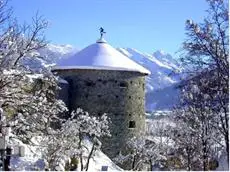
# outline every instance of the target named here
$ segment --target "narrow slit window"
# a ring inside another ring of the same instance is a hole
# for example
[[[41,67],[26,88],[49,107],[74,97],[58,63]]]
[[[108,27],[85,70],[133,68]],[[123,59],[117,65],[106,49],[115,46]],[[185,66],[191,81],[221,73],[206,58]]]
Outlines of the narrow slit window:
[[[136,125],[135,121],[129,121],[129,128],[135,128],[136,126]]]
[[[90,87],[95,86],[95,83],[91,81],[85,81],[86,86]]]
[[[127,88],[128,86],[129,85],[125,82],[120,82],[119,86],[121,87],[119,88]]]

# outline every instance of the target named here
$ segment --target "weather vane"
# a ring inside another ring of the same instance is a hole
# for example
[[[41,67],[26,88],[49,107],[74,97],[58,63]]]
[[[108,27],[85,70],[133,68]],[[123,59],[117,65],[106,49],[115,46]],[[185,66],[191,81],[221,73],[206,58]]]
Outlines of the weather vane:
[[[100,39],[102,39],[104,33],[105,34],[106,33],[102,27],[100,27],[99,31],[100,29],[100,35],[101,35]]]

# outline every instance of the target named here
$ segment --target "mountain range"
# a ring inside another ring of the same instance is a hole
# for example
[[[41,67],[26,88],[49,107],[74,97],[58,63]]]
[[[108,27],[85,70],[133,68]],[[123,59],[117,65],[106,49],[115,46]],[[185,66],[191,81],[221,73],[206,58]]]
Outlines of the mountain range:
[[[146,111],[161,110],[168,110],[172,108],[178,101],[179,90],[176,88],[180,80],[181,73],[183,69],[181,65],[169,54],[164,52],[161,50],[156,51],[152,54],[143,53],[135,49],[129,48],[118,48],[119,51],[141,65],[148,69],[151,73],[146,79]]]
[[[161,110],[167,110],[173,107],[173,106],[178,100],[179,91],[175,88],[180,80],[181,73],[183,69],[181,66],[171,55],[160,50],[153,52],[152,54],[144,53],[132,48],[117,48],[118,51],[127,56],[134,61],[148,69],[152,73],[146,77],[146,111]],[[38,58],[30,58],[28,57],[23,59],[22,63],[28,66],[34,70],[50,70],[51,67],[55,65],[57,61],[61,59],[66,58],[78,52],[79,50],[70,45],[59,45],[49,44],[47,47],[42,49],[37,52],[42,58],[36,59]]]

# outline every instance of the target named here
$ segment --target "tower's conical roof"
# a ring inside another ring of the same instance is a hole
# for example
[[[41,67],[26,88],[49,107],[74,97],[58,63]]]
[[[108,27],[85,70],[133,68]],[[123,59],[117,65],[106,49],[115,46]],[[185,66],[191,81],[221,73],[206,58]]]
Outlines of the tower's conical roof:
[[[109,70],[113,70],[132,71],[139,72],[145,74],[150,74],[150,72],[146,69],[129,58],[121,53],[111,46],[102,38],[103,39],[99,39],[96,43],[92,44],[80,51],[74,55],[60,61],[57,64],[53,69],[63,69],[61,70],[68,69],[88,69]]]

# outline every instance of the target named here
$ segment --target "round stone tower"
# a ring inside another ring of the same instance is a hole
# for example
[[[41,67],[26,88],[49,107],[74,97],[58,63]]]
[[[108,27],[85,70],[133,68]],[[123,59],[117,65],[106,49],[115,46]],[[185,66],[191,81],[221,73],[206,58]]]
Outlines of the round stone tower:
[[[65,95],[65,99],[68,99],[68,106],[70,111],[77,109],[79,107],[93,115],[99,116],[106,112],[111,120],[110,129],[112,137],[103,139],[102,144],[102,150],[111,158],[115,157],[121,152],[125,154],[125,146],[128,139],[134,136],[139,136],[145,132],[145,76],[151,72],[139,65],[109,45],[105,40],[101,38],[95,43],[85,48],[70,58],[62,60],[52,71],[55,72],[69,83],[68,88],[68,95]]]

